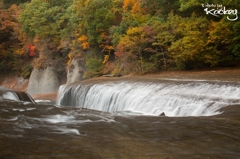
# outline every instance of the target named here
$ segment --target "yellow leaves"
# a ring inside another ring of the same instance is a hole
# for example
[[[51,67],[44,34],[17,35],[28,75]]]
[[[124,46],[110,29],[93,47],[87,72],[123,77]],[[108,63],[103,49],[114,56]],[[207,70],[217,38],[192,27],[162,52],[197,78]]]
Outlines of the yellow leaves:
[[[110,53],[110,51],[114,50],[114,47],[111,45],[101,45],[102,49],[103,48],[102,52],[106,52]]]
[[[104,55],[104,58],[102,64],[106,64],[110,56],[110,52],[115,49],[114,48],[112,45],[105,45],[102,51],[103,52],[108,52],[108,55]]]
[[[67,63],[68,67],[70,65],[72,61],[74,56],[73,53],[69,53],[68,56],[69,59]]]
[[[134,27],[127,30],[127,35],[137,35],[141,34],[142,30],[143,31],[142,27]]]
[[[89,48],[89,46],[88,37],[86,35],[82,35],[82,36],[78,38],[78,42],[80,42],[82,47],[84,50]]]
[[[24,55],[25,54],[25,50],[23,46],[22,48],[15,50],[15,53],[19,55]]]
[[[113,50],[115,48],[112,46],[107,45],[106,48],[109,50]]]
[[[110,55],[104,55],[104,59],[102,63],[105,64],[106,64],[107,60],[108,62],[109,56]]]

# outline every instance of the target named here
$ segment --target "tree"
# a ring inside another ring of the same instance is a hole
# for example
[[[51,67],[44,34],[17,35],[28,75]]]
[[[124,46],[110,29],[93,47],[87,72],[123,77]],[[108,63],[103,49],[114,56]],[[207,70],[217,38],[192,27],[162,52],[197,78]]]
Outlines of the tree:
[[[208,45],[209,46],[214,46],[219,53],[219,59],[220,65],[225,66],[232,66],[236,65],[239,60],[240,56],[240,33],[239,35],[240,27],[240,23],[238,22],[231,22],[224,17],[220,22],[211,22],[211,26],[209,30]]]
[[[25,6],[24,11],[21,15],[20,22],[21,22],[23,31],[27,34],[27,36],[31,38],[31,43],[35,43],[34,44],[39,53],[39,58],[35,59],[34,66],[44,68],[50,65],[54,65],[55,67],[60,68],[59,71],[64,71],[64,60],[67,56],[70,50],[69,47],[71,46],[65,46],[70,44],[71,39],[74,35],[74,31],[76,28],[78,20],[75,8],[75,4],[71,1],[67,0],[32,0],[31,3],[27,3]],[[59,63],[62,63],[60,67]]]
[[[78,33],[80,37],[83,36],[87,36],[88,40],[90,46],[103,45],[108,44],[109,33],[109,29],[111,26],[114,19],[114,12],[112,12],[112,8],[113,2],[112,0],[101,0],[103,1],[95,0],[78,0],[77,5],[79,18],[81,19],[78,28]]]
[[[146,0],[139,0],[139,4],[144,12],[144,14],[150,14],[152,16],[157,16],[161,15],[162,16],[165,18],[167,18],[168,14],[172,11],[178,12],[180,6],[179,1],[173,0],[150,0],[152,1]]]
[[[168,66],[167,66],[170,61],[169,58],[169,49],[172,43],[175,39],[175,34],[171,33],[171,26],[169,22],[164,22],[159,21],[159,22],[154,23],[154,26],[157,32],[156,38],[156,42],[153,43],[154,46],[157,46],[158,50],[158,57],[156,58],[160,59],[160,60],[162,64],[164,69],[166,70]]]
[[[11,69],[13,66],[14,60],[14,56],[12,52],[13,51],[9,49],[9,45],[12,43],[11,38],[13,37],[12,35],[14,30],[13,29],[13,24],[14,18],[10,13],[9,11],[4,9],[0,9],[0,51],[1,49],[0,54],[1,61],[0,64],[0,69],[1,71],[5,71]]]
[[[25,62],[29,61],[28,57],[25,51],[25,47],[24,43],[26,39],[24,35],[21,31],[21,27],[18,21],[19,16],[22,11],[21,7],[14,5],[13,4],[10,8],[6,9],[0,9],[0,51],[0,56],[1,60],[0,65],[0,72],[13,71],[17,71],[19,75],[23,75],[24,77],[28,77],[24,75],[23,74],[23,70],[24,66],[22,64],[28,65],[28,62]]]
[[[171,14],[170,16],[169,14],[169,22],[171,26],[172,22],[174,24],[178,23],[178,26],[173,26],[174,30],[173,31],[175,35],[175,39],[172,43],[168,50],[170,54],[170,55],[175,61],[178,67],[179,68],[188,69],[192,69],[197,67],[212,66],[217,65],[217,55],[213,47],[208,47],[207,44],[208,28],[210,24],[208,20],[205,18],[197,17],[193,14],[190,18],[182,18],[176,15]]]
[[[40,38],[60,38],[61,34],[61,30],[63,30],[67,25],[68,20],[64,13],[65,13],[67,9],[71,3],[66,0],[51,0],[47,1],[41,0],[32,0],[32,2],[27,4],[21,16],[20,22],[22,23],[23,27],[23,31],[27,33],[28,36],[32,37],[37,36]]]
[[[117,47],[117,52],[116,50],[115,54],[119,59],[121,63],[121,70],[122,68],[125,73],[133,72],[138,73],[145,73],[151,70],[154,66],[153,65],[150,69],[149,66],[146,71],[145,69],[147,65],[147,59],[149,59],[151,53],[155,53],[155,51],[153,48],[152,44],[155,40],[154,37],[156,34],[155,30],[151,27],[147,26],[143,26],[141,27],[137,27],[129,28],[127,31],[126,35],[121,38],[119,43]]]

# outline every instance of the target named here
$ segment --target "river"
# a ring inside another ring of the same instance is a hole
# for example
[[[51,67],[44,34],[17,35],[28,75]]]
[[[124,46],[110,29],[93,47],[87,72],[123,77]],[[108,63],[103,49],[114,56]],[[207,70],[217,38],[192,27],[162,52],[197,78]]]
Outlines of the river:
[[[186,79],[149,79],[141,78],[137,79],[125,78],[116,78],[104,80],[95,80],[91,81],[74,83],[69,85],[63,85],[59,90],[57,103],[53,103],[46,101],[36,101],[37,105],[26,102],[6,101],[0,103],[0,158],[3,159],[67,159],[151,159],[180,159],[184,158],[191,159],[200,159],[204,158],[215,159],[234,159],[240,158],[240,111],[239,107],[240,99],[240,83],[237,81],[230,81]]]

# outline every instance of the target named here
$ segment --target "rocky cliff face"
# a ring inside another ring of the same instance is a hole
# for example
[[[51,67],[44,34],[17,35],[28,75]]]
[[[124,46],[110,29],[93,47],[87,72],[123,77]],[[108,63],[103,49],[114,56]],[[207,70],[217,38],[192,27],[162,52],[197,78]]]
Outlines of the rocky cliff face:
[[[83,57],[78,56],[74,58],[70,64],[67,72],[67,83],[75,82],[78,81],[82,80],[83,77],[85,64],[84,59]]]
[[[27,91],[28,93],[32,95],[37,94],[45,94],[55,92],[57,91],[60,85],[60,81],[58,77],[57,71],[51,66],[49,66],[45,69],[38,69],[34,68],[32,72],[30,77],[28,86]]]

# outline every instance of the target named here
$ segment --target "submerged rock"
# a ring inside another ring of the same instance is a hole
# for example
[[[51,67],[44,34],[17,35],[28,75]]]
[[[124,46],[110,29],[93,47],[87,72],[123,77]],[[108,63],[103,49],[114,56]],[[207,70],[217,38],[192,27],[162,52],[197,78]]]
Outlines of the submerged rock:
[[[163,112],[158,116],[162,116],[162,117],[166,116],[164,112]]]

